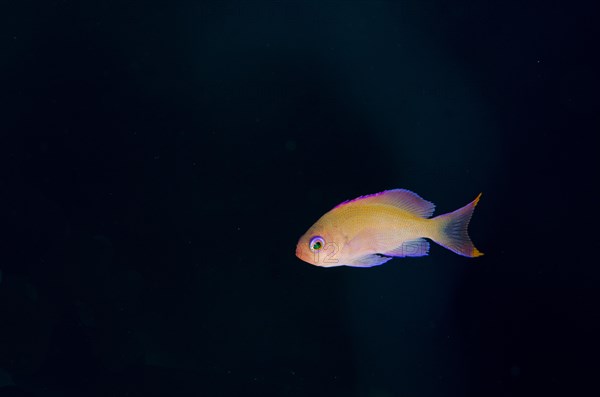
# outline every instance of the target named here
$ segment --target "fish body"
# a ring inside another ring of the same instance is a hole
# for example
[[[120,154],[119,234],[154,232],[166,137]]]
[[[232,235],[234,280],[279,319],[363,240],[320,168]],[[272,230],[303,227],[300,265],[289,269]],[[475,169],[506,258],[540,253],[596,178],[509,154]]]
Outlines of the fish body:
[[[435,208],[434,204],[425,200],[415,193],[404,189],[395,189],[357,198],[340,204],[325,214],[299,239],[296,249],[296,256],[305,262],[324,267],[342,266],[365,267],[380,265],[396,257],[415,257],[428,255],[429,249],[429,239],[463,256],[476,257],[484,254],[475,248],[468,235],[467,228],[474,209],[480,198],[481,193],[475,200],[454,212],[431,218]]]

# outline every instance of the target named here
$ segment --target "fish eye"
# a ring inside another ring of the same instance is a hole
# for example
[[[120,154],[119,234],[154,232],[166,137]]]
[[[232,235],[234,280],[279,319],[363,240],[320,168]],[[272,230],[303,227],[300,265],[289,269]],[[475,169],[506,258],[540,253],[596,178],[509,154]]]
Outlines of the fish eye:
[[[318,236],[316,236],[311,239],[309,243],[309,247],[313,252],[321,250],[325,245],[325,241],[322,237]]]

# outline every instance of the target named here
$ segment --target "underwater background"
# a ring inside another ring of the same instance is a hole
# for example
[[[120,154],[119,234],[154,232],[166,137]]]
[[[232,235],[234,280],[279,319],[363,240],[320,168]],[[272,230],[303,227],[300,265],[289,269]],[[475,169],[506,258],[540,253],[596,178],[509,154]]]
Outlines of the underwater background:
[[[595,395],[598,391],[600,314],[599,310],[596,205],[599,116],[598,27],[594,2],[562,1],[164,1],[56,1],[3,2],[0,6],[0,231],[0,396],[474,396]],[[469,260],[434,244],[428,257],[395,259],[380,267],[322,269],[300,261],[294,254],[297,239],[324,213],[344,200],[393,188],[406,188],[437,204],[436,215],[457,209],[484,192],[470,225],[470,236],[485,256]]]

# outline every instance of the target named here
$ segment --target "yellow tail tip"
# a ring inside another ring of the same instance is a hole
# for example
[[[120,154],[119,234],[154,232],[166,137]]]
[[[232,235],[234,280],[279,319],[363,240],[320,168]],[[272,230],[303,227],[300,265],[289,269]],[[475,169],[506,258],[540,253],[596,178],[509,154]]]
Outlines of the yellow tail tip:
[[[482,193],[478,193],[480,194],[473,200],[473,206],[476,206],[478,203],[482,195]]]

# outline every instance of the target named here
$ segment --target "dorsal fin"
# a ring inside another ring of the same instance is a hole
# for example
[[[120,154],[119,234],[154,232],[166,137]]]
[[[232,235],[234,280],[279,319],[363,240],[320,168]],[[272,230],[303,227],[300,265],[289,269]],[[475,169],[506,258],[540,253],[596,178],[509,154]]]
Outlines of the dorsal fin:
[[[405,189],[394,189],[359,197],[355,199],[346,201],[335,207],[336,208],[353,203],[370,204],[380,204],[391,205],[399,208],[418,216],[425,218],[429,218],[433,213],[435,208],[434,204],[426,200],[425,200],[415,193]]]

